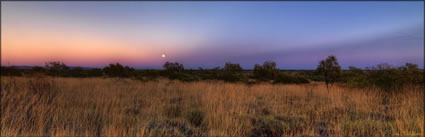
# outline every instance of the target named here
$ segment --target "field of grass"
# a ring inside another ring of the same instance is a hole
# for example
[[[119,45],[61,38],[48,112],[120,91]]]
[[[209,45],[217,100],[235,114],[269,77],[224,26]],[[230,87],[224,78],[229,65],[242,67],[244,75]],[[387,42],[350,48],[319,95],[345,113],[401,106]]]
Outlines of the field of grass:
[[[1,136],[8,136],[155,136],[303,136],[419,136],[424,135],[424,95],[423,89],[409,88],[397,95],[388,96],[377,90],[369,89],[351,89],[335,86],[328,91],[323,83],[296,84],[272,84],[264,83],[248,85],[241,83],[227,83],[220,81],[207,81],[189,82],[171,81],[166,79],[144,82],[130,79],[76,78],[62,78],[40,76],[36,77],[1,77]]]

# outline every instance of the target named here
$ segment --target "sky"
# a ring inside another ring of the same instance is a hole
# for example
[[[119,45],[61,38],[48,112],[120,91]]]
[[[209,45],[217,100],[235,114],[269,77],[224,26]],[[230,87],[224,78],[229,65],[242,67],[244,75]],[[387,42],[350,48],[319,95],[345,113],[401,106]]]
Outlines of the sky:
[[[73,1],[51,2],[36,1],[6,2],[1,1],[1,60],[2,66],[11,65],[43,65],[48,61],[60,61],[70,66],[97,67],[101,68],[111,63],[117,62],[139,69],[158,69],[167,61],[174,61],[184,64],[185,68],[204,68],[223,67],[226,62],[239,63],[245,69],[252,69],[255,64],[261,64],[265,61],[275,61],[280,69],[315,69],[320,61],[330,55],[335,55],[342,67],[354,66],[362,68],[383,63],[387,63],[398,66],[408,62],[417,64],[423,69],[424,61],[424,1],[408,2],[393,1],[383,2],[306,2],[283,1],[279,2],[261,2],[257,1],[247,2],[217,2],[209,1],[195,2],[191,1],[169,2],[119,2],[115,1],[105,2],[100,1],[84,2]],[[162,54],[167,55],[163,59]]]

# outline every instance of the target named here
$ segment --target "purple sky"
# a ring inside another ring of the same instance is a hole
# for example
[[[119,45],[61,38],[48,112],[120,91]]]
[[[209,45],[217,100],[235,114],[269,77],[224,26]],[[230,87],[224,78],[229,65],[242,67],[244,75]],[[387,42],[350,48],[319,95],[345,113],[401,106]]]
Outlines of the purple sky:
[[[110,63],[117,62],[137,68],[160,68],[165,61],[176,61],[184,64],[186,68],[210,68],[218,66],[223,66],[225,62],[240,63],[244,69],[252,69],[255,64],[260,64],[267,60],[275,61],[280,69],[315,69],[319,61],[329,55],[335,55],[344,69],[350,66],[363,67],[384,63],[399,65],[409,62],[417,64],[422,68],[424,63],[424,2],[316,2],[99,2],[75,2],[1,2],[2,65],[8,63],[15,65],[42,65],[47,61],[60,60],[71,66],[102,67]],[[162,58],[161,54],[166,54],[166,58]]]

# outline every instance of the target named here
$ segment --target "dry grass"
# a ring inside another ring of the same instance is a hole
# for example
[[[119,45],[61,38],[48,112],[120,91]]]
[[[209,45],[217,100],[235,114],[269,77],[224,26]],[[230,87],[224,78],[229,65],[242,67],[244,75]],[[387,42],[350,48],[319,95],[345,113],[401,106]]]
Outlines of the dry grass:
[[[424,94],[422,89],[408,89],[402,94],[387,97],[376,91],[346,89],[339,87],[334,87],[328,92],[322,83],[314,83],[302,85],[280,85],[264,84],[248,85],[236,83],[226,83],[218,81],[205,81],[185,83],[163,79],[158,81],[144,82],[127,79],[118,81],[113,79],[91,78],[58,78],[36,77],[31,78],[19,77],[2,77],[1,102],[1,136],[8,136],[162,136],[166,135],[171,136],[299,136],[303,135],[312,136],[419,136],[424,135]]]

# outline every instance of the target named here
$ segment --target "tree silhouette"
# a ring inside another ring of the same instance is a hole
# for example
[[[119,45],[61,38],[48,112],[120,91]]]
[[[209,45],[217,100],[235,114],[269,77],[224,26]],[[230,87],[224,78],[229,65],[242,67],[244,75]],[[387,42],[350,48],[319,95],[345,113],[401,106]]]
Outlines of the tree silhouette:
[[[55,76],[64,75],[69,69],[69,67],[62,62],[56,61],[52,61],[54,62],[47,62],[45,63],[45,67],[48,73],[49,74]]]
[[[181,64],[177,62],[168,62],[168,61],[163,65],[164,69],[165,69],[169,72],[174,72],[183,71],[184,69],[184,68],[183,64]]]
[[[109,66],[105,67],[103,70],[106,75],[110,77],[127,77],[131,76],[131,75],[135,70],[133,68],[126,66],[125,67],[118,63],[114,64],[109,64]]]
[[[333,83],[337,80],[338,76],[339,78],[342,74],[342,70],[339,64],[338,63],[337,58],[334,56],[329,56],[324,60],[320,61],[316,71],[324,77],[327,89],[329,92],[329,84],[332,88]]]
[[[264,65],[255,64],[254,67],[254,73],[255,77],[260,79],[267,80],[273,79],[277,77],[279,73],[279,69],[276,67],[276,63],[272,61],[266,61],[262,64]]]
[[[243,71],[242,66],[241,68],[240,64],[232,64],[231,62],[227,62],[224,67],[224,70],[230,72],[235,73],[239,73]]]

